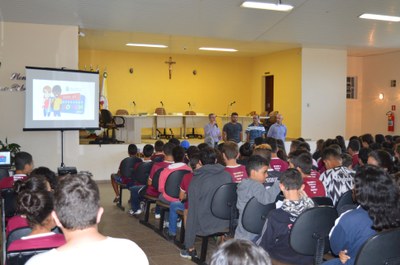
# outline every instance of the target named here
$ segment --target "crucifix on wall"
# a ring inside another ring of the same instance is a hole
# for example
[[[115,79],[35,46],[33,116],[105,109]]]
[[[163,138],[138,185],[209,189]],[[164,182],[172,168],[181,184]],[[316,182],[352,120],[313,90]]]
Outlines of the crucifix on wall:
[[[173,58],[171,57],[169,57],[169,60],[164,62],[167,64],[168,64],[169,72],[169,79],[173,78],[172,77],[172,65],[177,63],[171,59]]]

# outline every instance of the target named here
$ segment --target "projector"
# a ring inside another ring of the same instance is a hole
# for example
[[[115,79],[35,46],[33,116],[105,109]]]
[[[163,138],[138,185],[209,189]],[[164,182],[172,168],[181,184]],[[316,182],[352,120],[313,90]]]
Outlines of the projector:
[[[58,175],[61,176],[69,174],[77,174],[77,170],[76,167],[58,167]]]

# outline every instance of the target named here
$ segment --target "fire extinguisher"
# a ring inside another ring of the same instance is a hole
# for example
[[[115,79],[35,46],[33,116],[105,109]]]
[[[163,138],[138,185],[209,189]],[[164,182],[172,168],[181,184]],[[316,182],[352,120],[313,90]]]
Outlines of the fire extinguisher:
[[[388,131],[390,132],[394,132],[395,119],[394,112],[390,111],[389,111],[385,114],[387,115],[388,127]]]

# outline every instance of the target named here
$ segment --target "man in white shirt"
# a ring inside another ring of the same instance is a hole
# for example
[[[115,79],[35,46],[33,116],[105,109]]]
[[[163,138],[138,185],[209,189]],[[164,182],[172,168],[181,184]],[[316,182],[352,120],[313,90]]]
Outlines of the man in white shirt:
[[[63,176],[59,181],[59,185],[54,194],[54,210],[52,215],[57,225],[64,233],[67,243],[59,248],[35,256],[26,263],[28,265],[48,265],[53,264],[64,265],[72,265],[103,264],[105,265],[114,264],[123,265],[128,264],[149,265],[147,257],[140,247],[130,240],[108,237],[99,233],[98,228],[99,223],[104,210],[99,204],[100,200],[98,186],[91,177],[85,174]]]

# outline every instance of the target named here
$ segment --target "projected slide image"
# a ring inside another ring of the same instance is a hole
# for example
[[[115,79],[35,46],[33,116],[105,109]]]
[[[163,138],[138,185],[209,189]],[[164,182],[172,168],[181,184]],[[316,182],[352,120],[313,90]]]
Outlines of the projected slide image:
[[[94,102],[88,102],[95,100],[95,82],[66,81],[34,79],[33,82],[33,95],[32,108],[33,120],[74,120],[78,119],[83,120],[90,120],[94,119],[94,112],[92,108],[85,108],[86,105],[93,106]]]

